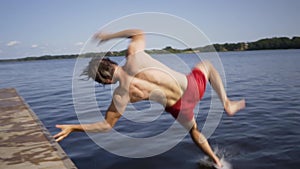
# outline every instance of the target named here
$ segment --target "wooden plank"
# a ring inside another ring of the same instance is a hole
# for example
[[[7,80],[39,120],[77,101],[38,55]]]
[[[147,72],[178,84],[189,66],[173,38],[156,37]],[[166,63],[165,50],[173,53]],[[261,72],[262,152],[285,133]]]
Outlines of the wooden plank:
[[[36,169],[34,168],[42,169],[76,169],[76,167],[59,145],[52,137],[48,131],[30,108],[25,102],[21,96],[19,96],[15,89],[11,88],[6,89],[0,89],[0,169]]]

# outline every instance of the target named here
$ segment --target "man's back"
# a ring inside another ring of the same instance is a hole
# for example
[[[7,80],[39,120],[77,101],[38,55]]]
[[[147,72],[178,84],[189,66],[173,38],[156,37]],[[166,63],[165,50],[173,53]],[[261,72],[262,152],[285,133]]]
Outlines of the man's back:
[[[150,93],[150,99],[155,101],[155,94],[158,93],[162,94],[169,100],[166,100],[165,106],[170,106],[174,104],[181,96],[185,90],[187,85],[187,80],[185,75],[181,73],[175,71],[171,69],[162,63],[153,58],[149,55],[143,51],[141,51],[131,55],[127,56],[127,60],[126,64],[122,67],[125,72],[129,75],[140,80],[133,80],[129,85],[137,85],[141,87],[145,84],[141,81],[146,81],[149,83],[151,83],[153,88],[156,89],[156,92],[152,93],[152,99]]]

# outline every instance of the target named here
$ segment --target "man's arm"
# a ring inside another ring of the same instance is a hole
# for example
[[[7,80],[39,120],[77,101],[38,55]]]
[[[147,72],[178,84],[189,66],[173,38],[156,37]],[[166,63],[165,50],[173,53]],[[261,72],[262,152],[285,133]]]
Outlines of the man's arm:
[[[114,126],[118,120],[121,116],[121,113],[119,113],[113,101],[112,102],[107,111],[106,116],[104,121],[92,123],[90,124],[80,124],[60,125],[56,125],[56,127],[61,129],[61,132],[60,132],[53,137],[57,140],[55,141],[60,141],[64,139],[66,137],[72,132],[77,131],[84,132],[82,131],[89,132],[107,132],[111,130]]]
[[[107,40],[118,38],[131,38],[131,41],[128,47],[127,54],[127,56],[135,54],[135,53],[140,51],[144,51],[145,47],[145,40],[143,31],[136,29],[129,29],[131,30],[126,30],[110,34],[105,33],[101,32],[95,34],[94,37],[96,39],[100,40],[100,42],[109,41]]]

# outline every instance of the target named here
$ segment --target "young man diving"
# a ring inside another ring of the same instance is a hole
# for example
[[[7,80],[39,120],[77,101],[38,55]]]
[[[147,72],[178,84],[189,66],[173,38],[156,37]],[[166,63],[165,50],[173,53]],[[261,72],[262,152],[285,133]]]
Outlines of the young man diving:
[[[105,120],[89,124],[57,125],[62,131],[55,135],[56,140],[60,141],[69,135],[72,131],[101,132],[107,132],[112,129],[125,110],[127,104],[145,100],[153,100],[163,105],[166,111],[170,113],[180,124],[188,130],[195,144],[206,154],[213,160],[218,167],[222,166],[220,160],[212,150],[207,140],[198,130],[193,111],[195,106],[201,99],[205,91],[207,80],[219,97],[227,114],[231,116],[245,107],[245,100],[232,101],[228,98],[219,74],[209,61],[204,61],[196,64],[190,74],[186,75],[171,69],[144,52],[145,46],[145,36],[142,30],[123,30],[116,33],[108,34],[101,32],[95,34],[95,38],[101,42],[116,38],[130,38],[131,40],[127,50],[125,65],[121,67],[107,58],[95,58],[90,61],[89,65],[83,73],[92,78],[99,83],[106,84],[113,84],[119,81],[119,85],[115,90],[113,94],[111,103],[106,112]]]

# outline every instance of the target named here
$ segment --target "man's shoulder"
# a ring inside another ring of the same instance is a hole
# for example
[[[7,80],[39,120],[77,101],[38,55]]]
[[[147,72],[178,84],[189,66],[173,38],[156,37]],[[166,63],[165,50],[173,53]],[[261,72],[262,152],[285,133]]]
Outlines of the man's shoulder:
[[[123,95],[125,93],[125,89],[123,87],[119,86],[114,90],[113,95],[114,96]]]
[[[123,88],[119,86],[120,87],[117,87],[114,91],[113,96],[113,100],[115,104],[119,106],[124,105],[126,105],[128,102],[129,98],[128,91],[127,91]]]

